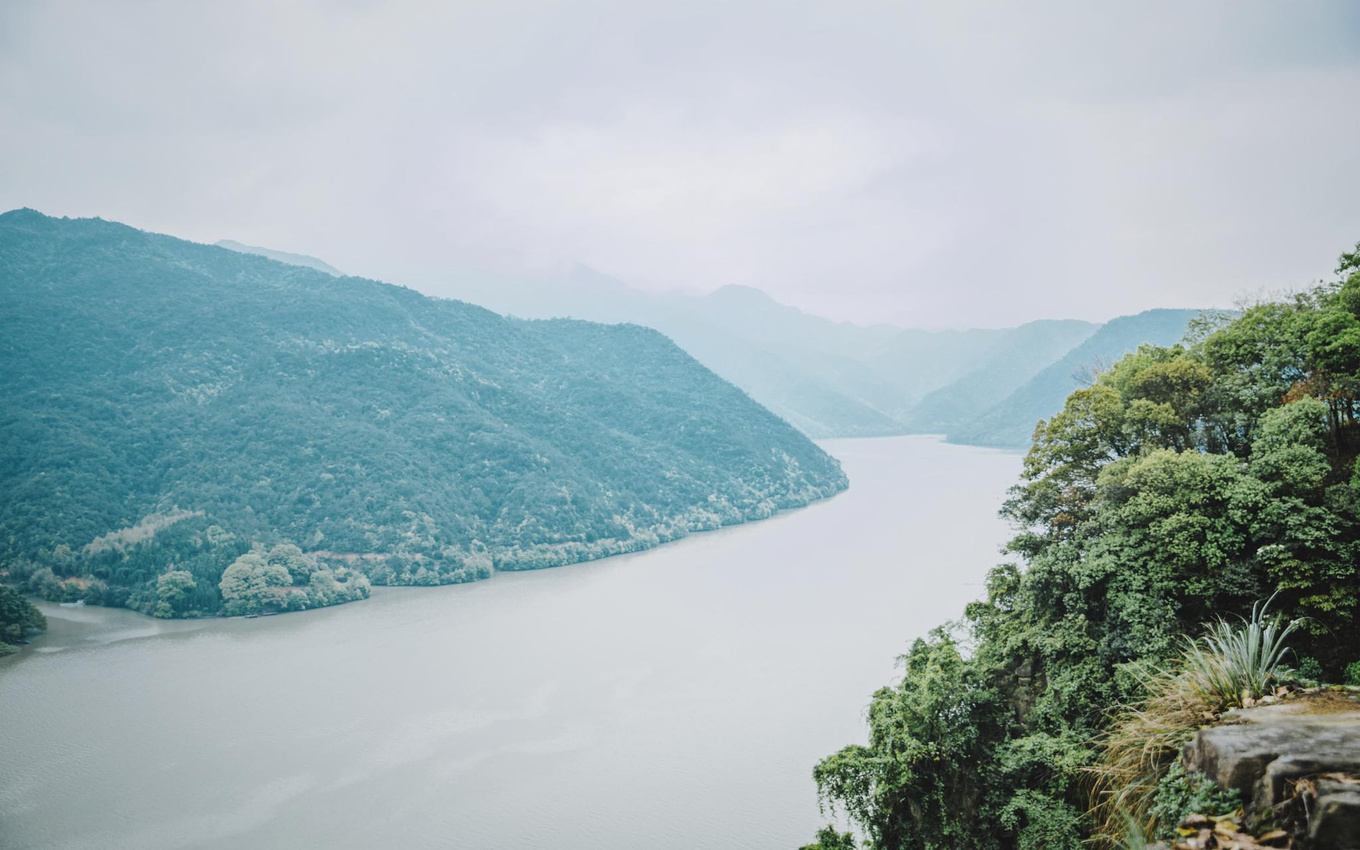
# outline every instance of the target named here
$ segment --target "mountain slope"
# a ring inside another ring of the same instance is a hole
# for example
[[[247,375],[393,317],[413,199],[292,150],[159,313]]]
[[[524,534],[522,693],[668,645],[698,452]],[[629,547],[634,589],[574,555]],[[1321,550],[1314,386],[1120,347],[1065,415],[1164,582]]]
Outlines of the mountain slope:
[[[558,276],[529,280],[470,274],[443,281],[444,290],[496,310],[528,317],[568,316],[599,321],[630,321],[660,330],[715,372],[738,386],[754,399],[814,438],[879,436],[909,433],[947,433],[954,441],[1009,446],[1025,445],[1035,420],[1056,410],[1072,386],[1069,373],[1102,358],[1109,363],[1140,343],[1163,340],[1162,328],[1152,319],[1117,324],[1109,337],[1090,351],[1076,353],[1076,366],[1065,366],[1030,391],[1036,397],[1001,408],[1007,398],[1095,334],[1100,325],[1072,320],[1042,320],[1014,328],[929,331],[885,325],[862,326],[823,318],[780,303],[756,288],[728,285],[702,297],[642,291],[579,264]]]
[[[447,279],[436,290],[512,315],[533,318],[568,317],[596,321],[637,323],[661,331],[723,378],[733,382],[765,406],[813,437],[885,435],[903,433],[902,423],[882,408],[897,406],[901,392],[879,378],[860,361],[901,330],[886,326],[866,328],[827,320],[779,303],[757,289],[729,285],[703,297],[641,291],[579,264],[555,278],[528,281],[475,274]]]
[[[901,433],[901,423],[877,409],[848,387],[824,380],[778,355],[736,336],[698,324],[684,326],[671,322],[669,335],[683,349],[727,380],[740,387],[754,399],[808,435],[818,438],[832,436],[881,436]]]
[[[952,442],[1007,447],[1023,447],[1029,444],[1035,424],[1061,410],[1067,396],[1088,380],[1085,376],[1106,368],[1142,344],[1171,345],[1183,338],[1189,323],[1201,311],[1189,310],[1156,309],[1114,319],[1060,359],[1040,372],[1009,396],[973,421],[948,430],[948,437]]]
[[[327,263],[315,257],[255,246],[250,246],[231,240],[223,239],[214,244],[219,247],[238,252],[261,256],[284,263],[313,269],[337,277],[344,276],[344,273]]]
[[[365,570],[379,583],[443,583],[503,570],[548,566],[651,546],[693,530],[758,518],[834,494],[847,485],[837,461],[653,330],[570,321],[522,321],[375,281],[345,278],[97,220],[57,220],[23,209],[0,216],[0,384],[7,402],[0,424],[0,558],[50,567],[58,578],[87,575],[136,598],[172,563],[192,571],[196,610],[211,612],[221,569],[253,543],[288,542]]]
[[[909,421],[913,429],[924,432],[945,432],[958,425],[965,424],[999,403],[1046,367],[1058,360],[1098,331],[1101,325],[1073,320],[1040,320],[1017,327],[998,345],[993,347],[983,365],[948,385],[929,393],[911,410]]]
[[[904,423],[909,419],[911,411],[922,397],[952,382],[985,364],[995,349],[1002,345],[1014,329],[973,329],[933,331],[902,329],[865,362],[875,375],[896,389],[898,401],[894,411]]]

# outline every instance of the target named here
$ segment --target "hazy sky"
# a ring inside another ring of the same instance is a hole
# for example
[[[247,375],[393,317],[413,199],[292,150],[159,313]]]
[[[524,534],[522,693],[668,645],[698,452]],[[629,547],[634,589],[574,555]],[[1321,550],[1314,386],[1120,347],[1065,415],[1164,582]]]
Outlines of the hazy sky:
[[[1360,4],[1258,3],[947,3],[576,2],[572,3],[258,2],[2,2],[0,21],[0,207],[31,206],[54,215],[99,216],[206,242],[223,238],[314,254],[348,271],[437,290],[442,271],[475,268],[538,274],[577,260],[644,288],[706,291],[731,282],[760,287],[779,299],[834,318],[928,326],[1003,325],[1039,317],[1105,318],[1154,306],[1229,305],[1240,293],[1299,285],[1329,274],[1338,251],[1360,239]]]

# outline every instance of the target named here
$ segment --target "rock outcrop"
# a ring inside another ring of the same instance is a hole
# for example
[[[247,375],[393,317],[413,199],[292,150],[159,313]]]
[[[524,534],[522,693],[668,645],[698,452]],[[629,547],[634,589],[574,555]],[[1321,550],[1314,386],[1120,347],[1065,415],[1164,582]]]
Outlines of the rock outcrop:
[[[1187,745],[1182,757],[1187,769],[1206,774],[1222,788],[1239,790],[1252,818],[1286,827],[1296,839],[1295,847],[1311,850],[1360,850],[1360,693],[1332,690],[1311,692],[1299,698],[1229,712],[1222,724],[1199,731]]]

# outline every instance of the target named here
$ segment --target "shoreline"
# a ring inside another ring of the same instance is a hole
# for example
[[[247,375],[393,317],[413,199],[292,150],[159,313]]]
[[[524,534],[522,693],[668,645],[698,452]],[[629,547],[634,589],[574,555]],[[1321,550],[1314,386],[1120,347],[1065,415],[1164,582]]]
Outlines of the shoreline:
[[[18,651],[0,658],[0,675],[8,667],[29,656],[53,653],[84,646],[97,645],[199,630],[214,624],[264,619],[284,615],[302,615],[346,607],[368,601],[363,599],[296,611],[285,611],[245,615],[217,615],[189,618],[160,618],[129,608],[53,602],[25,594],[25,598],[37,607],[49,621],[48,629],[31,637],[28,643],[18,645]],[[515,569],[495,569],[485,579],[430,585],[404,584],[372,584],[370,593],[385,594],[390,591],[427,590],[470,585],[481,585],[503,575],[524,575],[608,561],[672,548],[685,542],[793,516],[805,510],[829,503],[850,490],[848,475],[845,486],[828,495],[817,498],[799,506],[779,509],[772,514],[690,531],[676,537],[634,549],[544,566]],[[125,627],[110,631],[93,621],[113,618],[129,620]],[[835,439],[856,441],[923,437],[928,435],[900,435],[893,437],[856,437]],[[88,611],[95,616],[90,618],[63,616],[63,612]],[[50,639],[54,636],[68,642],[54,645]],[[64,624],[54,630],[53,622]],[[73,640],[76,634],[83,635],[80,640]],[[102,633],[110,636],[105,639],[99,638]]]
[[[25,595],[49,620],[49,629],[34,636],[16,652],[0,659],[0,671],[24,658],[72,648],[202,629],[212,624],[267,619],[281,615],[305,615],[362,603],[365,599],[298,611],[277,612],[265,615],[218,615],[193,618],[161,619],[132,609],[92,605],[70,606]],[[770,515],[688,532],[681,536],[636,549],[540,567],[516,569],[496,569],[486,579],[433,585],[372,585],[370,593],[385,594],[390,591],[425,590],[462,586],[480,586],[501,576],[530,574],[604,562],[671,549],[683,543],[795,516],[806,510],[829,504],[850,490],[851,484],[848,475],[846,487],[800,506],[780,509]],[[64,628],[52,629],[52,621],[70,624],[90,623],[89,619],[61,615],[70,611],[86,611],[98,617],[126,617],[129,623],[111,633],[113,637],[105,641],[94,637],[103,631],[95,627],[82,641],[53,646],[50,637]],[[824,438],[813,441],[843,464],[843,458],[831,449],[895,440],[928,441],[987,453],[1012,454],[1017,452],[1002,448],[951,443],[941,434],[908,434],[871,437]]]

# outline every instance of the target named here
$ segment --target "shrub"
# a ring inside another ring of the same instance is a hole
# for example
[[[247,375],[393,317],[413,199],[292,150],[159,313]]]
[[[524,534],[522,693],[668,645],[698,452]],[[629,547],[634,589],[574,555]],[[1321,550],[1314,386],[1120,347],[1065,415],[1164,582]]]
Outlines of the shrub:
[[[1187,772],[1180,760],[1175,760],[1158,784],[1150,810],[1151,815],[1159,830],[1156,837],[1169,840],[1175,837],[1175,826],[1188,815],[1197,813],[1212,817],[1231,813],[1241,805],[1240,794],[1234,790],[1222,790],[1206,776],[1197,772]]]
[[[1343,679],[1344,684],[1351,686],[1360,686],[1360,660],[1350,664],[1346,667]]]
[[[1299,660],[1296,671],[1297,675],[1302,679],[1312,682],[1322,682],[1325,675],[1321,664],[1315,657],[1305,657]]]
[[[1143,701],[1118,710],[1110,729],[1100,740],[1100,758],[1091,769],[1095,779],[1092,809],[1098,823],[1097,836],[1116,846],[1129,834],[1128,827],[1131,822],[1143,832],[1155,835],[1160,825],[1153,810],[1162,781],[1188,738],[1201,725],[1217,716],[1217,706],[1201,686],[1181,671],[1143,668]]]
[[[847,832],[842,833],[833,825],[828,825],[819,830],[816,843],[806,845],[800,850],[856,850],[857,844],[852,833]]]

